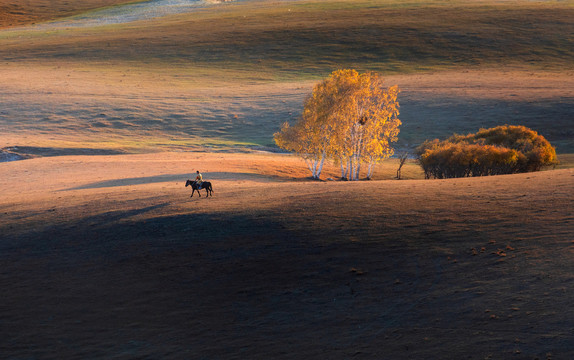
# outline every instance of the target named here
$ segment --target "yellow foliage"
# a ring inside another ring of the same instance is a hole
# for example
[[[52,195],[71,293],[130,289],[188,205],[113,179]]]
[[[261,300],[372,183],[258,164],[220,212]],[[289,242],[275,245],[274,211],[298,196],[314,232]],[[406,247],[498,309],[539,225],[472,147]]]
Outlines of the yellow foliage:
[[[482,129],[475,134],[461,135],[454,135],[442,142],[437,139],[423,143],[417,150],[419,157],[419,162],[423,168],[426,177],[444,178],[493,175],[537,171],[546,166],[550,166],[557,163],[556,151],[545,138],[534,131],[523,126],[510,126],[506,125],[488,129]]]
[[[306,99],[300,120],[292,128],[285,124],[281,131],[275,135],[275,141],[279,147],[299,154],[305,158],[321,156],[325,156],[341,163],[343,177],[348,177],[353,180],[358,180],[361,163],[372,165],[385,159],[394,154],[390,143],[397,140],[401,123],[398,118],[399,106],[397,99],[399,92],[398,86],[384,88],[382,76],[371,72],[360,74],[354,70],[337,70],[326,79],[316,85],[311,95]]]

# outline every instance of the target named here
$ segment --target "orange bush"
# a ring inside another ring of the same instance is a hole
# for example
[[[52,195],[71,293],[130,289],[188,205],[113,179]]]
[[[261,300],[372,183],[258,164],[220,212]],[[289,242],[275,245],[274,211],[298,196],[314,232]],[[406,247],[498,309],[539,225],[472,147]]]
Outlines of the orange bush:
[[[435,140],[427,141],[417,148],[419,163],[423,169],[426,178],[447,178],[506,174],[536,171],[540,170],[545,166],[550,166],[557,163],[556,151],[545,138],[534,131],[523,126],[510,126],[506,125],[488,129],[482,129],[475,134],[461,135],[454,135],[444,141]]]

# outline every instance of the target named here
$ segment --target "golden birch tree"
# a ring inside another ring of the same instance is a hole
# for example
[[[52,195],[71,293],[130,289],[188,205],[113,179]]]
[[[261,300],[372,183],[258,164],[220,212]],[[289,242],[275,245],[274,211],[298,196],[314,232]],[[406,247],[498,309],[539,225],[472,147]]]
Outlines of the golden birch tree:
[[[375,164],[387,158],[393,154],[391,143],[397,140],[401,122],[397,117],[399,113],[399,105],[397,99],[399,91],[397,85],[385,89],[382,77],[375,73],[360,74],[354,70],[339,70],[334,72],[326,79],[315,86],[311,95],[305,101],[303,113],[299,121],[292,127],[285,123],[280,132],[275,134],[275,140],[279,147],[299,154],[311,164],[317,164],[314,168],[310,166],[314,179],[319,177],[325,158],[330,158],[339,163],[341,168],[341,178],[351,180],[359,180],[362,164],[367,164],[367,178],[370,178]],[[296,143],[290,145],[284,140],[288,138]]]

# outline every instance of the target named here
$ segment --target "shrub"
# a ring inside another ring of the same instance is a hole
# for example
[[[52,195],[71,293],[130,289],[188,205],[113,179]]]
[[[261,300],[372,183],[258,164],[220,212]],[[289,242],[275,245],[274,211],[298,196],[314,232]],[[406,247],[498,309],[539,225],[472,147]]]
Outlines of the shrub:
[[[461,135],[454,135],[444,141],[434,140],[425,142],[417,148],[418,159],[426,178],[434,177],[439,179],[446,178],[495,175],[539,171],[545,166],[550,166],[557,163],[556,151],[545,138],[534,131],[523,126],[510,126],[506,125],[488,129],[482,129],[475,134]]]

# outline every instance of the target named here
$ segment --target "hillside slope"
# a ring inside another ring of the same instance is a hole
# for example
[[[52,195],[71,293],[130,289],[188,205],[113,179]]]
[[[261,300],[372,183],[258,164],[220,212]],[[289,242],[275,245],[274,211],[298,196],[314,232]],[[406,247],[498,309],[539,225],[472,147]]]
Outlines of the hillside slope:
[[[117,357],[198,358],[311,358],[455,358],[572,357],[572,273],[572,253],[574,173],[571,169],[519,175],[438,181],[375,181],[358,183],[291,181],[307,174],[301,162],[289,156],[221,154],[174,153],[103,157],[69,157],[36,159],[0,164],[2,193],[0,204],[3,220],[0,226],[0,281],[8,290],[0,301],[1,326],[7,330],[0,343],[7,358],[110,358]],[[197,168],[214,184],[214,197],[191,198],[183,182]]]
[[[509,1],[441,2],[418,0],[407,6],[397,1],[262,1],[255,0],[223,4],[187,13],[115,25],[59,28],[32,27],[0,30],[0,77],[5,80],[0,93],[0,147],[20,146],[115,149],[121,151],[143,151],[180,148],[209,149],[215,148],[248,149],[273,146],[272,137],[284,121],[295,121],[314,83],[335,69],[347,67],[381,72],[391,85],[399,84],[402,127],[398,149],[410,149],[428,138],[451,136],[452,132],[466,133],[501,124],[524,125],[538,131],[552,142],[560,153],[574,153],[573,130],[571,121],[574,105],[572,66],[574,47],[570,34],[574,33],[574,11],[568,2]]]
[[[290,1],[274,2],[251,0],[212,7],[182,14],[123,24],[109,25],[103,17],[100,26],[85,18],[92,26],[85,28],[25,29],[0,36],[0,59],[15,58],[20,60],[114,62],[190,64],[194,66],[245,71],[284,78],[316,78],[327,74],[337,67],[349,67],[387,72],[408,72],[472,66],[524,66],[536,69],[572,69],[574,43],[570,36],[574,31],[574,9],[568,3],[519,1],[502,3],[489,0],[473,2],[458,1],[445,3],[419,0],[408,6],[393,1],[379,2],[370,0],[350,1]],[[155,11],[162,12],[160,5]]]
[[[72,1],[60,0],[0,0],[0,29],[4,28],[37,23],[74,15],[90,10],[115,5],[136,2],[135,0],[76,0]]]

